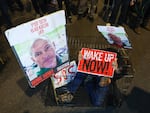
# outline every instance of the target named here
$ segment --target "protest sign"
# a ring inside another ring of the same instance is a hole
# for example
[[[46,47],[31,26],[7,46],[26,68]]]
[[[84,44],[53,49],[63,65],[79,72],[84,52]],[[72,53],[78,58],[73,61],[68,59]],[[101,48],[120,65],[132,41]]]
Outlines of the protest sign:
[[[110,77],[112,78],[113,77],[114,69],[112,66],[112,64],[115,60],[117,56],[117,54],[113,52],[106,51],[94,49],[84,48],[83,47],[81,51],[82,57],[82,58],[79,62],[77,70],[80,72],[96,75]]]
[[[132,48],[130,43],[127,37],[127,35],[123,27],[108,26],[97,26],[98,31],[101,32],[104,37],[108,42],[110,44],[112,44],[122,48],[126,48],[131,49]]]
[[[58,88],[67,84],[74,79],[75,76],[77,71],[77,66],[75,61],[71,61],[73,62],[69,62],[71,63],[66,67],[55,74],[51,77],[52,82],[54,89]]]
[[[19,63],[31,87],[35,87],[43,81],[48,78],[53,74],[57,72],[60,68],[64,68],[62,65],[69,61],[68,48],[66,38],[66,31],[65,24],[66,26],[65,12],[62,10],[51,14],[31,21],[17,26],[6,31],[5,32],[6,37],[11,47],[14,52]]]

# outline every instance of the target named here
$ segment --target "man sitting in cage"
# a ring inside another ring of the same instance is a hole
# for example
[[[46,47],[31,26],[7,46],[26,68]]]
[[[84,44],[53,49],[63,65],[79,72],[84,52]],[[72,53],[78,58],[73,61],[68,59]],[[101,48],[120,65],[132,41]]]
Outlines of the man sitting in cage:
[[[106,98],[108,94],[109,88],[112,81],[112,79],[108,77],[106,77],[94,75],[78,72],[77,73],[73,81],[68,84],[67,87],[63,87],[63,89],[65,93],[62,93],[64,94],[58,96],[59,98],[60,103],[70,103],[73,99],[74,96],[76,92],[79,88],[82,83],[84,83],[85,88],[88,94],[92,105],[95,106],[103,106],[105,102]],[[116,74],[117,74],[121,73],[122,67],[118,67],[118,62],[116,58],[112,65],[114,69]],[[80,52],[79,51],[78,60],[79,61],[82,57],[82,56]]]

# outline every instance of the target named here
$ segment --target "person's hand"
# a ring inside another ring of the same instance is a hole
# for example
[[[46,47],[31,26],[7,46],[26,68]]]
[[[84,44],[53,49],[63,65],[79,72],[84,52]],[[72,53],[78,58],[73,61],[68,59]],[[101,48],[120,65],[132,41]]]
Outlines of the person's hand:
[[[79,62],[82,58],[83,57],[81,51],[80,50],[78,56],[78,60]]]
[[[117,70],[118,68],[117,57],[112,63],[112,68],[113,66],[114,70]]]
[[[130,2],[130,6],[133,6],[135,4],[136,0],[131,0]]]
[[[119,69],[117,59],[117,57],[112,64],[112,66],[114,69],[116,73],[120,73],[122,69],[121,66]]]
[[[100,86],[103,87],[107,86],[111,83],[111,79],[107,77],[101,77],[101,79],[99,83]]]

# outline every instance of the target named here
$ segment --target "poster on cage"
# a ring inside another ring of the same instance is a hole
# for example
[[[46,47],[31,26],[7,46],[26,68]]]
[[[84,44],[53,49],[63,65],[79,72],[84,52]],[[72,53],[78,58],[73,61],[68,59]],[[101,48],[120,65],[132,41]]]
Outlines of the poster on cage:
[[[80,72],[86,73],[94,75],[103,76],[112,78],[114,73],[113,63],[115,62],[117,55],[116,53],[108,51],[93,49],[86,48],[82,48],[81,53],[82,58],[81,59],[79,62],[78,66],[77,71]]]
[[[53,74],[60,70],[69,64],[68,61],[69,59],[67,42],[66,37],[66,29],[65,27],[66,23],[65,14],[64,10],[61,10],[46,16],[44,16],[26,23],[17,26],[7,30],[5,32],[6,37],[15,54],[18,61],[31,87],[35,87],[42,82],[47,79]]]
[[[68,66],[67,66],[55,74],[54,73],[51,77],[51,79],[54,89],[61,87],[67,84],[73,80],[75,78],[77,70],[77,65],[75,61],[71,61]]]
[[[98,25],[97,28],[100,33],[102,33],[102,34],[104,37],[108,42],[108,43],[116,46],[120,48],[132,49],[131,43],[129,42],[127,34],[124,29],[123,27],[108,26],[102,26]]]

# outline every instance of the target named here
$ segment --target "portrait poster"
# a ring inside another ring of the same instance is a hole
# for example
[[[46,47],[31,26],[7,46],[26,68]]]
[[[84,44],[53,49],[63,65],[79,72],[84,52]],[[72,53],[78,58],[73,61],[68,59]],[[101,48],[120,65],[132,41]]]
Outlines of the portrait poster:
[[[67,84],[73,80],[76,75],[77,70],[77,66],[75,61],[71,61],[70,64],[55,74],[52,75],[51,78],[54,89],[61,87]]]
[[[131,49],[132,48],[131,44],[128,39],[127,34],[124,29],[123,27],[108,26],[102,26],[98,25],[97,28],[100,33],[102,33],[102,34],[106,40],[107,40],[109,44],[116,45],[117,47]]]
[[[68,63],[67,63],[69,59],[67,42],[66,31],[66,26],[65,28],[66,22],[64,9],[39,18],[17,26],[7,30],[5,32],[6,37],[15,54],[18,61],[25,74],[26,77],[31,87],[35,87],[43,81],[50,77],[53,74],[65,67]]]
[[[103,76],[112,78],[114,73],[114,69],[112,65],[115,60],[116,60],[117,54],[113,52],[106,51],[94,49],[84,48],[83,47],[81,51],[82,57],[82,58],[79,62],[78,66],[77,71],[80,72],[86,73],[94,75]]]

